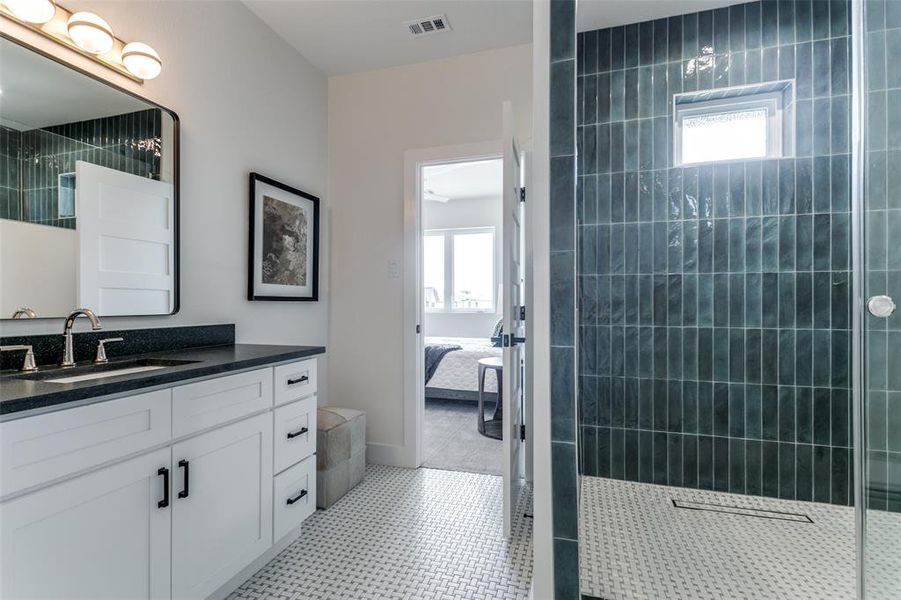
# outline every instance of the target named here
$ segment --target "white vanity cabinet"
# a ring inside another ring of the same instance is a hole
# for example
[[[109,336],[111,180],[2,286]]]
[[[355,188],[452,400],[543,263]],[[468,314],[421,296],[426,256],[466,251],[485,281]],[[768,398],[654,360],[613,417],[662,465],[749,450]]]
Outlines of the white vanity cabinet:
[[[0,423],[0,448],[4,453],[3,477],[17,474],[0,487],[0,539],[2,543],[0,598],[192,599],[224,596],[263,561],[299,534],[302,521],[315,511],[315,358],[196,381],[169,388]],[[286,394],[284,373],[307,375],[306,379]],[[86,434],[94,434],[104,450],[91,450]],[[50,468],[38,468],[43,460]]]
[[[205,598],[266,550],[272,543],[272,413],[268,412],[212,431],[176,444],[172,449],[173,494],[172,529],[172,593],[174,598]]]
[[[170,449],[164,448],[69,480],[3,503],[2,509],[2,587],[0,597],[14,599],[86,599],[146,599],[168,598],[170,593],[170,523],[172,511],[157,505],[165,498],[164,477],[158,475],[159,469],[170,465]]]

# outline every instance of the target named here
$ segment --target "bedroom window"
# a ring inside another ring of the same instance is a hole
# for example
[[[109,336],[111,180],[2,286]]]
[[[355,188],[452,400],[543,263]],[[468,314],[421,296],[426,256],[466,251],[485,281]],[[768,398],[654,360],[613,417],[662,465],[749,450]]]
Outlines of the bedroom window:
[[[443,235],[432,235],[426,234],[424,241],[424,297],[425,305],[428,310],[444,310],[445,306],[445,240]]]
[[[484,227],[425,231],[423,251],[424,285],[424,301],[426,310],[432,312],[495,312],[495,227]]]

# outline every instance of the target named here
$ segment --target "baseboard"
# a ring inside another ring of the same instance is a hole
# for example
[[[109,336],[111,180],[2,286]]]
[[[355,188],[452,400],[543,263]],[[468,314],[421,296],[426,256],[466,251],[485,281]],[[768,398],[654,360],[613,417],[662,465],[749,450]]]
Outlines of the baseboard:
[[[404,446],[369,442],[367,445],[367,463],[371,463],[408,468],[416,468],[420,465],[412,464],[415,462],[409,449]]]

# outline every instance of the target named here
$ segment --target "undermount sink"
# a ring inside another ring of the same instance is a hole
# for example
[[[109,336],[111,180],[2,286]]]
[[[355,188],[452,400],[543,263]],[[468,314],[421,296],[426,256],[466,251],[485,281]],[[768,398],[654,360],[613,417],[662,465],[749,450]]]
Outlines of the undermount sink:
[[[199,361],[147,358],[108,363],[100,365],[89,365],[62,369],[58,369],[17,376],[22,379],[42,381],[48,383],[66,384],[132,374],[163,369],[171,367],[194,363]]]

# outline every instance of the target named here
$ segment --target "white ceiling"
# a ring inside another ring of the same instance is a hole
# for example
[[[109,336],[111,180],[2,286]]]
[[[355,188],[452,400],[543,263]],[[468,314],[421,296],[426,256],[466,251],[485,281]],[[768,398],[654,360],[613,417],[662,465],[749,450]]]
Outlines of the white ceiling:
[[[499,158],[474,162],[456,163],[423,167],[423,198],[428,201],[446,202],[454,200],[477,199],[495,199],[500,197],[502,192],[502,162]]]
[[[532,0],[243,0],[249,9],[318,68],[329,76],[359,72],[426,61],[532,42]],[[578,0],[578,31],[585,31],[661,18],[740,3],[745,0]],[[415,38],[409,34],[404,21],[438,15],[445,14],[453,29],[449,33]]]
[[[243,0],[248,7],[277,33],[324,73],[331,76],[415,63],[531,42],[532,26],[532,4],[530,0],[299,0],[289,1],[267,0]],[[452,29],[449,33],[414,38],[402,22],[445,13]]]
[[[94,79],[5,39],[0,39],[0,91],[0,120],[6,126],[21,130],[44,127],[145,110],[151,105],[110,87]]]
[[[577,17],[578,22],[577,27],[579,31],[588,31],[695,12],[741,3],[747,0],[578,0]]]

